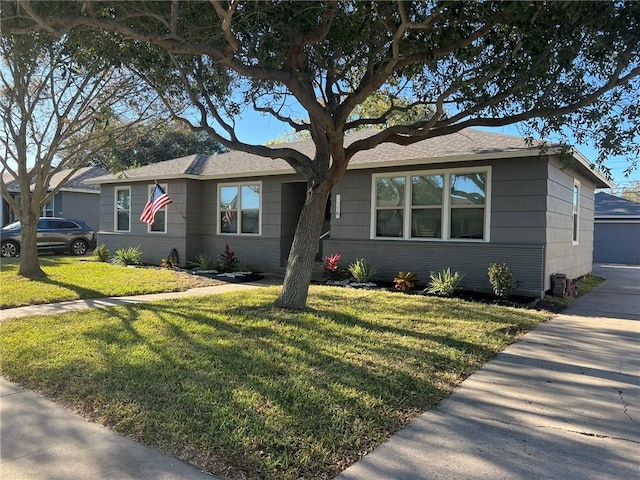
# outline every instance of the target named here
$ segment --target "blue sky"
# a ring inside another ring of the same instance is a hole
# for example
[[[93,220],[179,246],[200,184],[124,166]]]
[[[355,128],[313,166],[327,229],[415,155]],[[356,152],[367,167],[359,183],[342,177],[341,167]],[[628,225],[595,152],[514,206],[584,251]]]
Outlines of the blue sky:
[[[242,119],[237,121],[236,127],[236,131],[239,138],[244,141],[256,144],[262,144],[270,140],[274,140],[279,136],[290,131],[289,127],[269,116],[261,116],[260,114],[247,110],[242,114]],[[612,158],[607,163],[612,172],[614,182],[618,188],[630,185],[633,181],[640,181],[640,170],[636,169],[629,178],[623,175],[627,162],[624,158]],[[577,149],[590,161],[594,161],[597,156],[595,149],[589,145],[576,145]],[[502,133],[512,135],[519,135],[518,129],[514,126],[494,128],[488,130],[498,133]]]

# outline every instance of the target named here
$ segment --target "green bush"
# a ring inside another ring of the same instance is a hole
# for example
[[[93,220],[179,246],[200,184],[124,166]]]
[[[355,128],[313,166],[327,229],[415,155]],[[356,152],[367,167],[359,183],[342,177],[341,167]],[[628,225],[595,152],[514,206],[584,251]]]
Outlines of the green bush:
[[[190,262],[191,264],[196,266],[198,270],[218,270],[218,262],[215,258],[208,254],[203,252],[198,254],[195,258],[195,262]]]
[[[93,254],[95,259],[101,262],[107,262],[109,258],[110,254],[110,251],[108,247],[103,243],[101,244],[95,248]]]
[[[461,283],[465,275],[458,272],[451,273],[450,268],[437,273],[435,272],[430,272],[430,280],[428,290],[427,288],[428,293],[447,296],[452,295],[457,290],[461,288]]]
[[[366,283],[375,275],[377,271],[377,267],[367,263],[364,259],[357,259],[356,261],[349,265],[348,269],[354,280],[359,283]]]
[[[249,262],[242,260],[237,260],[235,267],[237,272],[255,272],[255,270],[254,266],[249,263]]]
[[[515,282],[513,274],[509,267],[505,264],[499,264],[491,263],[488,269],[488,273],[489,279],[494,291],[495,295],[501,298],[507,298],[512,292],[515,286]]]
[[[142,254],[139,247],[130,247],[126,248],[117,249],[111,261],[115,264],[124,266],[129,265],[139,265],[142,263],[141,260]]]

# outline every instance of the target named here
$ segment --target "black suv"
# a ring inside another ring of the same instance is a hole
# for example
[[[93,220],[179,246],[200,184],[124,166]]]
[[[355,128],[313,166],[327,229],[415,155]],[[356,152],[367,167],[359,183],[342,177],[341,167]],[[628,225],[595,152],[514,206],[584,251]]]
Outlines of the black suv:
[[[61,251],[69,252],[74,255],[84,255],[88,250],[96,248],[96,233],[81,221],[50,217],[44,217],[39,219],[37,231],[37,242],[39,251]],[[14,257],[20,254],[21,234],[20,222],[15,222],[0,229],[0,245],[2,257]]]

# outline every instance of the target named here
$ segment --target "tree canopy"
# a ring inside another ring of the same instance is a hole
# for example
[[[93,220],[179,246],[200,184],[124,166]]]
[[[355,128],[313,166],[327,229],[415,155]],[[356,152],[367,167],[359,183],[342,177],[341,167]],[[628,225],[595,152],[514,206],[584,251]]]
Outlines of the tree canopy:
[[[91,31],[107,32],[110,41],[96,47],[102,55],[131,65],[164,99],[174,116],[227,147],[272,158],[282,158],[309,181],[309,190],[290,256],[280,306],[304,306],[320,221],[329,190],[344,175],[351,156],[387,141],[403,145],[477,126],[502,126],[524,121],[537,135],[572,135],[581,142],[592,140],[600,150],[600,161],[610,154],[638,154],[640,2],[488,2],[406,1],[386,2],[336,1],[309,2],[173,1],[112,1],[56,2],[20,0],[3,3],[2,21],[13,32],[45,31],[53,35]],[[308,132],[317,149],[313,158],[284,145],[252,145],[236,135],[235,124],[247,107],[279,120],[297,132]],[[373,135],[346,146],[345,132],[357,127],[385,125]],[[412,123],[392,124],[388,121],[408,107],[431,115],[417,115]],[[371,96],[381,96],[388,108],[372,112],[360,108]],[[298,107],[307,113],[305,120],[299,120]]]
[[[75,173],[109,145],[109,141],[120,136],[132,125],[153,115],[150,107],[157,96],[142,84],[128,79],[122,70],[111,66],[106,59],[78,60],[88,52],[67,38],[55,40],[41,33],[14,35],[2,33],[0,37],[0,117],[2,121],[0,128],[1,169],[0,190],[4,199],[14,211],[22,226],[19,274],[31,278],[44,276],[38,261],[36,238],[37,222],[44,206]],[[20,188],[20,202],[10,194],[6,183],[14,180]],[[51,185],[51,179],[64,170],[67,175],[56,185]],[[110,120],[117,116],[123,120],[115,126]]]
[[[90,160],[92,164],[115,172],[181,157],[196,153],[211,155],[222,153],[228,150],[203,132],[194,132],[183,125],[175,124],[166,124],[154,125],[146,123],[128,128],[124,134],[112,141],[112,145],[99,154],[92,156]]]

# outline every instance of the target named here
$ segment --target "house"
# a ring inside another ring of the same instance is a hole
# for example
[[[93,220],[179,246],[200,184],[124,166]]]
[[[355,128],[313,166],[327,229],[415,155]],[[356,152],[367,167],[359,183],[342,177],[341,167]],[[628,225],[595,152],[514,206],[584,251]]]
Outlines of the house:
[[[558,154],[558,148],[551,147],[545,154],[519,137],[468,129],[456,133],[426,140],[407,146],[386,143],[355,155],[344,178],[334,187],[328,204],[319,255],[339,253],[347,263],[361,257],[378,267],[378,279],[390,280],[401,270],[410,270],[426,281],[430,272],[450,268],[465,274],[464,287],[476,290],[491,290],[486,271],[490,263],[507,263],[516,277],[519,293],[538,296],[550,288],[550,275],[560,272],[574,278],[592,271],[594,189],[611,187],[609,183],[579,152],[574,152],[569,166]],[[183,265],[201,252],[216,256],[229,244],[238,257],[267,272],[285,267],[299,213],[305,197],[306,182],[285,162],[234,151],[214,156],[191,155],[95,179],[101,186],[100,239],[111,249],[140,245],[144,261],[157,264],[175,248]],[[155,181],[159,181],[173,201],[157,217],[153,227],[138,220]],[[313,156],[314,145],[308,140],[291,146]],[[372,131],[361,131],[348,136],[347,143],[371,135]]]
[[[631,201],[602,192],[597,192],[595,196],[594,231],[594,261],[600,263],[612,263],[640,265],[640,203]]]
[[[83,221],[89,226],[97,230],[99,222],[100,189],[99,185],[87,183],[90,179],[110,173],[100,167],[84,167],[79,170],[71,177],[54,197],[47,204],[42,211],[42,217],[64,217]],[[4,226],[16,220],[15,214],[4,199],[1,199],[0,220],[0,225]],[[3,178],[11,195],[19,201],[21,193],[18,183],[9,173],[4,173]],[[59,172],[52,177],[50,184],[54,189],[71,171],[67,169]]]

